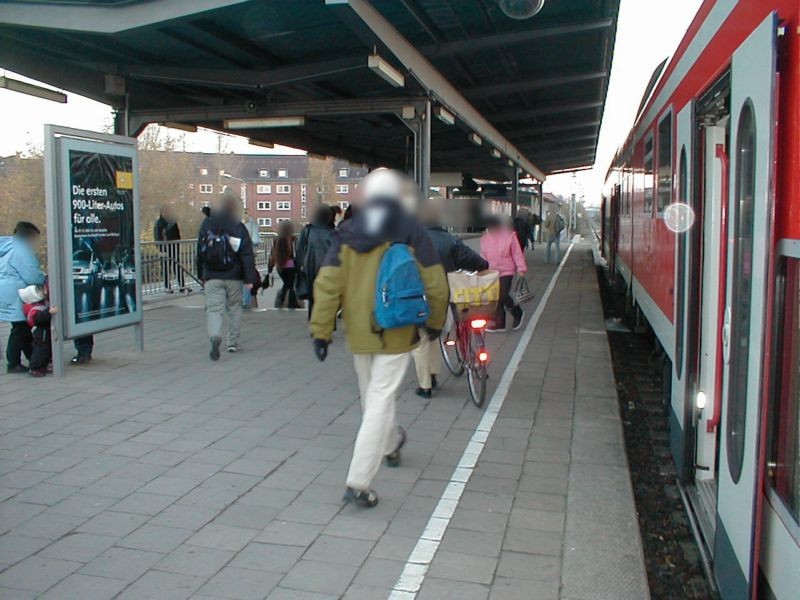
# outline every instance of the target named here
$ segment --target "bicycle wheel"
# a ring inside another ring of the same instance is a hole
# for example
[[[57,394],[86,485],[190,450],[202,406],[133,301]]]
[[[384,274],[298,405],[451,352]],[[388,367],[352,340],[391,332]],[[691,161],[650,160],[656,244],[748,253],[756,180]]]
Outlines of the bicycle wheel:
[[[449,314],[446,324],[440,335],[439,340],[440,349],[445,363],[449,371],[455,376],[460,377],[464,372],[464,363],[458,339],[458,325]]]
[[[478,354],[483,345],[482,336],[473,332],[470,332],[469,354],[466,361],[467,368],[468,384],[471,399],[478,408],[482,408],[485,402],[486,397],[487,371],[486,363],[479,361]]]

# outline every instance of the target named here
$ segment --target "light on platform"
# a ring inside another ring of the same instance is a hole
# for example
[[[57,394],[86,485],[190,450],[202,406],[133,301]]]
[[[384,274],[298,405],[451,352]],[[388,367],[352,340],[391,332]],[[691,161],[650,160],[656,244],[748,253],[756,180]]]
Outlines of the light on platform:
[[[441,106],[436,106],[433,110],[435,116],[442,122],[448,125],[455,125],[455,115],[454,115]]]
[[[697,409],[701,411],[705,408],[707,403],[707,399],[706,395],[703,391],[699,391],[696,396],[696,403]]]
[[[500,151],[496,149],[492,149],[491,152],[491,156],[494,158],[501,158],[502,155]]]
[[[305,125],[305,117],[301,116],[287,116],[285,117],[244,118],[238,119],[231,119],[223,121],[225,129],[246,129],[269,128],[300,127]]]
[[[405,83],[404,75],[385,60],[377,54],[373,54],[368,57],[368,67],[383,79],[393,86],[397,88],[404,87]]]
[[[6,89],[31,96],[60,103],[67,103],[67,98],[66,94],[40,86],[14,79],[4,76],[0,76],[0,88]]]
[[[475,133],[471,133],[468,138],[470,142],[477,146],[481,146],[483,141],[481,137],[477,134]]]

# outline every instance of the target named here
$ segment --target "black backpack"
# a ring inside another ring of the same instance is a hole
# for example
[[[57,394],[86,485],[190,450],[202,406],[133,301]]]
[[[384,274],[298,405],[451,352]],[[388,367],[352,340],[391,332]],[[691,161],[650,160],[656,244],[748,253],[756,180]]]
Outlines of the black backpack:
[[[231,246],[231,236],[221,227],[210,229],[206,234],[201,246],[200,254],[205,265],[210,271],[227,271],[233,269],[237,260],[237,255]]]

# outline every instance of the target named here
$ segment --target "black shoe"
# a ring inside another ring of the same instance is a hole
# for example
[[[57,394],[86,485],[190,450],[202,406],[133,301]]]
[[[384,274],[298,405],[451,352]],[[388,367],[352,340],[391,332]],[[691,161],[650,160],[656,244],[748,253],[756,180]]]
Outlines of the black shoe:
[[[78,354],[71,359],[70,363],[77,366],[82,365],[89,363],[92,359],[91,355],[83,354]]]
[[[519,330],[522,326],[524,321],[525,314],[524,310],[521,310],[520,316],[518,318],[514,318],[513,325],[513,330],[515,331]]]
[[[431,381],[432,389],[436,389],[438,385],[437,378],[437,376],[435,375],[431,375]]]
[[[218,361],[220,357],[220,352],[221,338],[217,337],[211,338],[211,348],[209,356],[212,361]]]
[[[399,466],[401,461],[401,450],[405,443],[407,438],[406,432],[404,428],[398,426],[398,432],[400,436],[400,439],[396,448],[394,451],[386,456],[386,460],[387,466],[394,468]]]
[[[372,490],[358,490],[348,487],[344,495],[343,500],[344,502],[348,503],[352,502],[363,508],[371,508],[377,505],[379,500],[377,494]]]
[[[19,374],[28,373],[29,369],[23,365],[19,364],[14,366],[7,366],[7,374]]]
[[[420,387],[418,387],[415,392],[419,397],[426,399],[431,399],[432,397],[432,389],[427,389]]]

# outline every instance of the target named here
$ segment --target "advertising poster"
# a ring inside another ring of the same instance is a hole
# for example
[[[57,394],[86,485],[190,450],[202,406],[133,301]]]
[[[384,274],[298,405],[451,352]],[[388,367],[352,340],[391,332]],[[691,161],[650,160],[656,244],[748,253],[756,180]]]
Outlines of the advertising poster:
[[[70,203],[68,217],[71,231],[72,281],[74,300],[74,322],[78,324],[106,319],[136,312],[136,276],[135,247],[133,158],[128,156],[68,149]]]

